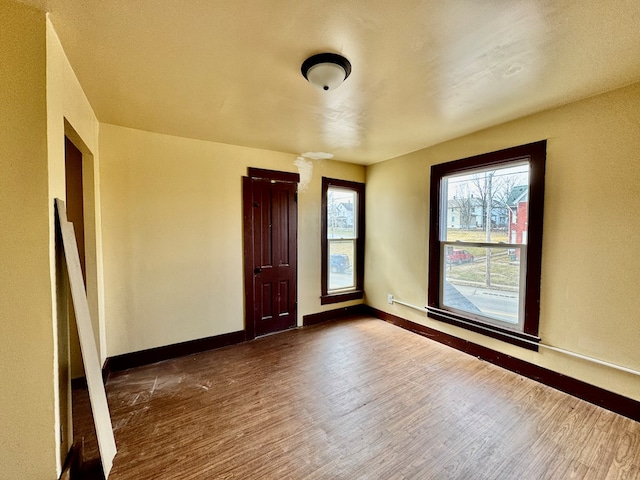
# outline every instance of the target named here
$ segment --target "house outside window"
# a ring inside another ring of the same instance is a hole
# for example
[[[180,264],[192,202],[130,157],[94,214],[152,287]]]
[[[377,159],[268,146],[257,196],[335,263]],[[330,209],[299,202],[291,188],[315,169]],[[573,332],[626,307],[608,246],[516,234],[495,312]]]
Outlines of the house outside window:
[[[322,256],[321,278],[322,284],[321,304],[325,304],[363,298],[364,258],[364,184],[360,183],[322,177],[322,232],[321,236]]]
[[[431,172],[431,203],[438,207],[431,210],[430,229],[428,312],[431,317],[533,349],[537,348],[538,332],[544,178],[546,141],[433,166]],[[453,208],[458,210],[461,221],[447,224],[446,220]]]
[[[507,202],[509,206],[509,238],[511,243],[526,243],[526,239],[528,206],[528,185],[519,185],[514,187]],[[519,261],[519,251],[512,252]]]

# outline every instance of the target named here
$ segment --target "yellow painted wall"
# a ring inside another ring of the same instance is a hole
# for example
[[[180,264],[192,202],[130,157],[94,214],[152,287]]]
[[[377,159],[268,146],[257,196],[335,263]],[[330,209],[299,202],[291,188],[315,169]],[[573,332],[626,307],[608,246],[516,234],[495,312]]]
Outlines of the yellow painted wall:
[[[47,81],[48,95],[47,99],[50,184],[51,209],[54,197],[65,199],[64,154],[64,136],[68,136],[83,153],[83,172],[85,215],[85,241],[87,248],[87,293],[94,330],[99,339],[96,343],[102,361],[106,360],[104,334],[102,286],[101,229],[99,187],[99,156],[98,141],[99,123],[74,73],[51,23],[47,20]]]
[[[0,286],[0,477],[20,479],[56,479],[56,456],[54,384],[54,331],[52,325],[52,309],[49,247],[50,243],[47,167],[46,69],[46,23],[45,14],[22,4],[7,0],[0,0],[0,159],[0,253],[1,257]]]
[[[98,352],[102,361],[106,359],[102,286],[101,231],[100,219],[98,130],[99,123],[71,67],[51,22],[47,19],[46,25],[47,69],[47,98],[46,109],[47,119],[49,211],[51,279],[53,304],[53,321],[55,336],[55,363],[57,371],[55,392],[56,412],[56,445],[59,445],[57,456],[59,473],[64,459],[72,444],[71,401],[70,378],[83,376],[82,360],[74,325],[68,326],[67,306],[66,269],[61,250],[56,251],[54,232],[54,198],[66,198],[64,140],[67,135],[83,153],[83,181],[87,295]]]
[[[59,355],[60,272],[55,269],[53,198],[64,197],[64,134],[71,136],[86,156],[87,223],[93,243],[89,253],[89,301],[101,359],[127,352],[241,330],[244,324],[241,179],[249,166],[302,173],[299,200],[299,317],[354,303],[320,306],[320,192],[322,175],[363,182],[366,168],[339,162],[304,160],[294,155],[173,137],[98,123],[46,14],[11,0],[0,0],[2,27],[0,31],[0,197],[2,204],[0,291],[1,336],[0,347],[0,469],[7,478],[56,478],[69,445],[68,384],[60,370],[68,367]],[[367,219],[366,300],[370,305],[639,400],[640,384],[637,378],[547,351],[531,352],[428,319],[416,311],[386,304],[386,293],[420,306],[426,303],[429,167],[434,164],[548,138],[547,178],[540,330],[545,343],[640,370],[640,334],[639,309],[640,257],[636,255],[640,218],[640,85],[634,85],[468,136],[367,168]]]
[[[321,176],[328,176],[364,182],[364,167],[333,161],[315,161],[299,159],[294,155],[157,134],[105,124],[100,125],[101,186],[108,356],[237,331],[244,330],[244,301],[241,179],[249,166],[291,172],[303,170],[298,203],[299,233],[298,322],[304,315],[338,307],[320,305],[320,204]]]
[[[545,350],[535,353],[429,319],[424,314],[405,307],[386,303],[387,293],[392,293],[400,300],[420,306],[426,306],[429,203],[429,173],[431,165],[548,138],[544,225],[540,333],[544,343],[640,371],[640,297],[637,292],[640,281],[640,256],[638,252],[640,223],[640,83],[628,87],[528,117],[378,164],[367,168],[367,198],[366,301],[371,306],[534,363],[640,401],[640,383],[638,377]]]

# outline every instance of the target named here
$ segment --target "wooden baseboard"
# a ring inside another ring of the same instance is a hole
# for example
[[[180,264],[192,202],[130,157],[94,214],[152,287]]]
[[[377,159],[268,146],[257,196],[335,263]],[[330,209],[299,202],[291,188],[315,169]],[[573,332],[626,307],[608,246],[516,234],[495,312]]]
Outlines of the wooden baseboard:
[[[108,378],[111,373],[179,357],[236,344],[246,341],[245,331],[238,331],[220,335],[159,347],[144,350],[115,356],[107,359],[103,368],[103,377]]]
[[[80,444],[73,444],[67,455],[63,466],[61,475],[59,476],[60,480],[72,480],[79,479],[82,452]]]
[[[105,384],[111,373],[154,363],[161,361],[244,342],[246,338],[246,331],[239,331],[231,333],[164,346],[115,356],[107,358],[103,366],[102,373]],[[367,312],[365,305],[360,304],[352,306],[304,316],[303,321],[303,326],[310,326],[351,315],[363,314]],[[81,385],[82,379],[78,379],[77,385]]]
[[[349,306],[318,313],[303,316],[303,326],[310,326],[342,318],[346,316],[366,314],[368,313],[366,305],[362,304]]]
[[[75,378],[71,379],[71,386],[72,390],[85,390],[88,388],[86,376]],[[111,372],[109,365],[109,360],[108,357],[102,368],[102,376],[103,384],[106,385],[109,376]]]
[[[110,363],[110,359],[108,358],[107,358],[104,363],[102,369],[102,374],[103,382],[106,386],[108,380],[111,373]]]
[[[83,377],[75,378],[71,380],[71,386],[72,390],[85,390],[88,388],[87,383],[86,377],[84,375]]]
[[[566,393],[634,420],[640,422],[640,402],[548,369],[496,351],[488,348],[416,323],[374,308],[367,306],[369,313],[378,318],[393,324],[489,362],[549,386]]]
[[[105,480],[104,470],[100,458],[85,461],[82,443],[76,442],[72,447],[68,453],[59,480]]]
[[[246,338],[246,331],[239,331],[231,333],[164,346],[115,356],[107,358],[102,368],[103,379],[106,383],[111,373],[183,356],[244,342]],[[303,316],[303,325],[308,326],[317,324],[351,315],[363,314],[367,311],[365,305],[361,304],[314,314]]]

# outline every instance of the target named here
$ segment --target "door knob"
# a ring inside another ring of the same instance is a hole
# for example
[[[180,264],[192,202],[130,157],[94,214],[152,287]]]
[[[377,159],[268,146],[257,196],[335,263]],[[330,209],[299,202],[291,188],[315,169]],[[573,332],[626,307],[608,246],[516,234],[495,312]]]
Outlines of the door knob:
[[[258,274],[262,272],[262,269],[260,267],[256,267],[254,270],[254,274]]]

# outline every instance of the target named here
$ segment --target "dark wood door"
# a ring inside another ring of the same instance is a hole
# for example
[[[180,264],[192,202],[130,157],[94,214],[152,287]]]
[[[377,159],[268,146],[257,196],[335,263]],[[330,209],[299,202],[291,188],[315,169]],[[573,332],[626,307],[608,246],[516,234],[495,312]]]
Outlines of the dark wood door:
[[[245,257],[246,321],[247,336],[250,338],[291,328],[296,327],[297,295],[297,202],[296,197],[297,183],[256,178],[245,177],[243,182],[245,239]]]

